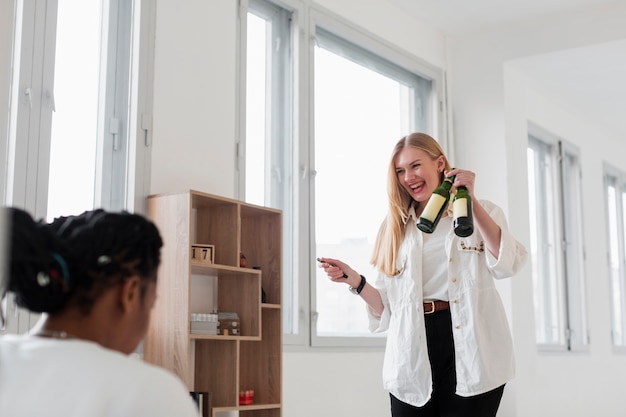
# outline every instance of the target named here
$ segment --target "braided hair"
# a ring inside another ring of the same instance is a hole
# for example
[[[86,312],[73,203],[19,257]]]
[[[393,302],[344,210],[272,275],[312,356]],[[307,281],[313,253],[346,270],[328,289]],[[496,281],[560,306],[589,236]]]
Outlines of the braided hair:
[[[76,306],[84,315],[88,314],[97,298],[108,288],[136,274],[141,278],[143,292],[148,283],[156,281],[156,274],[160,259],[161,238],[155,225],[143,216],[126,212],[110,212],[100,209],[85,212],[76,216],[59,217],[50,223],[35,220],[24,210],[9,207],[8,221],[10,230],[8,259],[9,269],[7,290],[15,293],[17,304],[34,312],[57,313],[69,306]]]

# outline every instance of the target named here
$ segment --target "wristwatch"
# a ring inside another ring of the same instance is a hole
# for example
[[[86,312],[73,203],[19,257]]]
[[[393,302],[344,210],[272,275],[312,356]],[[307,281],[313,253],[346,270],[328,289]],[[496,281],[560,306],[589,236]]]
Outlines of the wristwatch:
[[[359,275],[361,276],[361,281],[357,288],[349,287],[349,291],[356,295],[359,295],[366,283],[366,279],[363,275]]]

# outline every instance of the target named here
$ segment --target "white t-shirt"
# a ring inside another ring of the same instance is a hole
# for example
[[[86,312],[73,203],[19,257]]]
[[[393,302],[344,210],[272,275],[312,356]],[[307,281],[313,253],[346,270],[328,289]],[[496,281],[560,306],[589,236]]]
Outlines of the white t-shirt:
[[[423,271],[422,275],[423,295],[424,300],[437,300],[448,301],[448,257],[445,250],[445,240],[452,224],[452,219],[449,215],[441,218],[438,226],[432,234],[423,233],[423,238],[422,265]]]
[[[177,377],[165,370],[112,350],[106,349],[95,343],[77,339],[55,339],[30,336],[7,335],[0,338],[0,416],[23,417],[41,416],[52,417],[123,417],[127,416],[174,417],[198,417],[198,411],[185,386]]]

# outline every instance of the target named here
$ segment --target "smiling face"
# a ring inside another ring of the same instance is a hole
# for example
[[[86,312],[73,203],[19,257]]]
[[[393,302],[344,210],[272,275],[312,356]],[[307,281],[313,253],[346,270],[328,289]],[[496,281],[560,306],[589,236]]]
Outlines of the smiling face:
[[[402,188],[406,190],[413,199],[418,202],[426,202],[430,197],[434,189],[440,185],[443,171],[446,165],[445,157],[442,155],[434,159],[424,150],[414,147],[409,146],[404,148],[397,153],[394,161],[396,174],[398,182]]]

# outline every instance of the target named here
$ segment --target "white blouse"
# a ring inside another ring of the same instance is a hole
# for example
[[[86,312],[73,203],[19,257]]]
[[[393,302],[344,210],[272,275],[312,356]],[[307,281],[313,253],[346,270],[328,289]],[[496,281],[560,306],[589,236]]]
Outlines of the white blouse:
[[[514,360],[512,339],[504,308],[493,279],[507,278],[517,273],[526,261],[527,251],[510,233],[502,209],[488,201],[479,202],[501,228],[500,252],[496,260],[486,249],[483,238],[477,228],[470,237],[462,238],[455,235],[450,224],[445,240],[445,251],[447,262],[447,291],[452,320],[457,380],[456,393],[461,396],[471,396],[487,392],[500,386],[514,377]],[[380,293],[384,306],[383,313],[379,317],[369,307],[370,330],[374,332],[388,331],[383,368],[383,386],[401,401],[416,406],[422,406],[429,400],[432,390],[432,378],[427,349],[424,317],[422,280],[423,236],[416,226],[416,217],[413,211],[407,222],[406,236],[400,248],[397,267],[400,273],[392,277],[379,274],[374,285]]]

